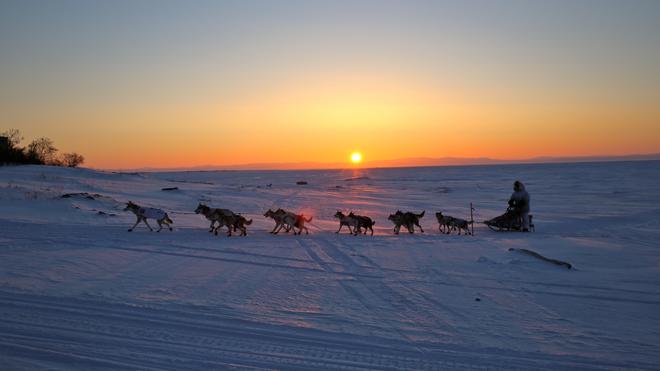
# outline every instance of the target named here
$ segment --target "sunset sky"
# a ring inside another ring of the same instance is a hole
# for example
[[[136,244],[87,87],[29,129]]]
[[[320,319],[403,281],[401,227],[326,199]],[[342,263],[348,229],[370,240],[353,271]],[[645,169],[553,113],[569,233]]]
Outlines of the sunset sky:
[[[415,157],[484,157],[514,159],[542,156],[614,155],[660,152],[660,1],[625,0],[515,1],[162,1],[0,1],[0,131],[17,127],[28,141],[41,136],[50,137],[61,150],[82,152],[91,168],[175,167],[280,162],[347,162],[352,151],[362,151],[365,161]]]

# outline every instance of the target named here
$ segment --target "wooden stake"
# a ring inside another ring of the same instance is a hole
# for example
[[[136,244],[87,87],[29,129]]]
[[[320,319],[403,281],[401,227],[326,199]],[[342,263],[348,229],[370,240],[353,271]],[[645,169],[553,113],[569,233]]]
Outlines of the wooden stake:
[[[473,212],[474,208],[472,203],[470,203],[470,214],[471,222],[472,236],[474,236],[474,227]]]

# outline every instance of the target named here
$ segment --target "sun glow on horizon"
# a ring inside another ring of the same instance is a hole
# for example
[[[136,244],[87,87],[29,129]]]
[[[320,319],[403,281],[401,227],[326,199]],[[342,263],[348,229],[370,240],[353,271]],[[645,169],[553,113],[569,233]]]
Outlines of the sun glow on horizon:
[[[356,164],[356,165],[361,163],[363,158],[362,154],[359,152],[354,152],[350,155],[350,159],[351,163]]]

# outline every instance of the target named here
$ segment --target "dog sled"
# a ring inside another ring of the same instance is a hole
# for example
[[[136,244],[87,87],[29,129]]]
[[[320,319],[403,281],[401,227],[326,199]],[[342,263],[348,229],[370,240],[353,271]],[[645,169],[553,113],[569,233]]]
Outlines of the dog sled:
[[[523,227],[522,218],[519,212],[513,207],[509,207],[505,213],[489,220],[483,221],[491,230],[496,231],[522,231]],[[528,215],[529,219],[529,230],[533,232],[534,228],[532,214]]]

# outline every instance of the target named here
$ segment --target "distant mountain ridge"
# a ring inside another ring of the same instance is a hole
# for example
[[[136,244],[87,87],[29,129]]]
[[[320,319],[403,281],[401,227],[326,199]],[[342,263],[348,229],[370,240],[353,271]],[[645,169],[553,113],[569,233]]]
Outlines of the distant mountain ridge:
[[[480,165],[511,164],[540,163],[600,162],[660,160],[660,152],[651,154],[642,154],[611,156],[575,156],[565,157],[541,156],[518,160],[496,159],[485,157],[468,158],[460,157],[443,157],[439,158],[419,157],[385,160],[368,161],[362,164],[360,168],[416,167],[443,166]],[[341,169],[352,168],[347,163],[301,162],[290,162],[288,163],[257,163],[230,165],[205,165],[189,167],[155,168],[151,167],[127,169],[114,169],[118,170],[147,171],[214,171],[225,170],[229,171],[236,170],[305,170],[328,169]]]
[[[469,158],[455,157],[427,158],[423,157],[417,158],[407,158],[390,160],[374,161],[367,163],[365,167],[390,167],[413,166],[441,166],[464,165],[514,164],[531,163],[550,163],[583,162],[631,161],[652,160],[660,160],[660,153],[642,154],[615,156],[577,156],[563,157],[541,156],[524,159],[512,160],[487,158],[489,157]]]

